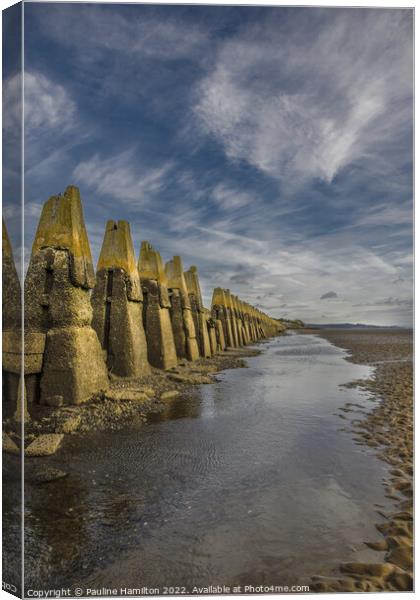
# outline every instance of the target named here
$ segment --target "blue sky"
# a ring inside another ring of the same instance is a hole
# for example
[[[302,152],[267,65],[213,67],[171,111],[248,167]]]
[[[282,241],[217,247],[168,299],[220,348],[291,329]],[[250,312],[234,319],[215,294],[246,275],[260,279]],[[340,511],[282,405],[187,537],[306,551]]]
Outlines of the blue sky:
[[[29,250],[42,203],[71,183],[80,187],[93,255],[97,259],[107,218],[129,220],[137,252],[144,238],[160,250],[165,262],[178,253],[186,266],[198,265],[205,301],[209,305],[213,287],[221,285],[274,316],[298,317],[310,322],[366,322],[376,324],[410,324],[412,305],[412,14],[410,10],[63,4],[25,4],[26,246]],[[9,72],[5,83],[6,101],[12,104],[17,75]],[[13,209],[5,205],[6,216],[13,220]]]

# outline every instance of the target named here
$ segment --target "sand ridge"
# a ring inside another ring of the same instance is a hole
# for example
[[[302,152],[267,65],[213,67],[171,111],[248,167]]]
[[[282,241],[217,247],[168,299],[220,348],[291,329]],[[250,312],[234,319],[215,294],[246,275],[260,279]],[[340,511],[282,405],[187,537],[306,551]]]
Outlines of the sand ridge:
[[[355,418],[350,422],[356,443],[365,444],[375,449],[379,457],[390,465],[389,477],[385,483],[386,496],[394,501],[396,510],[389,514],[380,514],[386,520],[375,525],[382,537],[378,540],[365,541],[366,545],[379,552],[385,552],[385,558],[377,563],[345,563],[340,565],[340,575],[334,574],[330,577],[314,577],[311,589],[318,592],[355,591],[413,591],[413,371],[413,335],[411,330],[373,329],[313,330],[307,333],[316,333],[334,344],[351,352],[347,359],[355,363],[375,366],[375,371],[372,379],[351,382],[349,386],[357,386],[368,391],[380,401],[365,417],[355,408]],[[346,406],[344,412],[352,412],[352,407]]]

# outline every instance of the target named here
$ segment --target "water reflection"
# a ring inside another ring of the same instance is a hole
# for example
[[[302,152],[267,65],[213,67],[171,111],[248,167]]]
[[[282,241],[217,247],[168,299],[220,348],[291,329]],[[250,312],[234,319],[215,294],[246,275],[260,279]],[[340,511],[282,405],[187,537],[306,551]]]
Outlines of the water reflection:
[[[221,373],[217,384],[198,387],[187,399],[176,400],[142,429],[92,436],[88,445],[74,436],[48,463],[69,470],[69,478],[40,487],[32,486],[27,495],[27,506],[32,518],[27,520],[33,548],[40,548],[40,542],[50,546],[50,573],[30,572],[32,584],[41,584],[114,586],[218,585],[302,583],[315,573],[329,572],[331,565],[346,560],[378,560],[378,554],[364,547],[363,539],[377,539],[375,503],[385,504],[381,482],[386,467],[369,450],[356,445],[349,434],[339,431],[344,422],[333,413],[347,402],[370,404],[366,396],[355,389],[339,388],[340,384],[369,375],[370,369],[344,361],[344,352],[315,336],[292,335],[274,340],[264,346],[264,354],[248,360],[250,367]]]
[[[200,391],[195,388],[192,388],[187,399],[181,396],[168,402],[161,412],[152,414],[148,418],[148,423],[156,423],[168,420],[190,418],[197,418],[201,416],[203,410],[204,410],[202,398]]]

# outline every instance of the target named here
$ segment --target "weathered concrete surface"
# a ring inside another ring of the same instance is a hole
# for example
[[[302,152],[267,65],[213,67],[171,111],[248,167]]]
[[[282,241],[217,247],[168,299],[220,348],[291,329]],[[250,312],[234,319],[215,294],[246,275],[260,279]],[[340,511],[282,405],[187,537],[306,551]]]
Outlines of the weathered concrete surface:
[[[226,298],[230,312],[232,325],[233,339],[234,343],[234,347],[239,347],[242,345],[240,342],[238,327],[238,322],[235,309],[232,295],[229,289],[226,289],[225,292]]]
[[[212,314],[215,319],[221,321],[222,323],[226,347],[234,347],[234,343],[231,317],[230,310],[227,305],[227,301],[224,289],[219,287],[214,289],[212,301]]]
[[[207,318],[205,313],[199,281],[197,268],[195,266],[191,266],[189,270],[184,272],[188,293],[190,300],[195,327],[198,339],[199,350],[202,357],[209,357],[212,355],[207,324]]]
[[[171,373],[169,376],[170,379],[176,382],[181,383],[197,385],[205,384],[209,384],[213,383],[212,379],[204,375],[200,374],[196,374],[189,372],[191,373]]]
[[[215,322],[216,326],[217,352],[221,352],[226,349],[226,345],[223,327],[222,321],[220,319],[216,319]]]
[[[113,374],[123,377],[136,377],[150,372],[147,356],[147,346],[143,323],[143,297],[129,225],[127,221],[107,221],[103,243],[97,267],[96,282],[91,299],[93,310],[93,319],[92,323],[106,356],[107,367]]]
[[[92,315],[89,292],[94,282],[93,269],[90,250],[83,218],[82,208],[78,189],[70,186],[63,195],[50,198],[44,206],[33,246],[31,258],[25,281],[25,370],[28,401],[46,404],[56,396],[62,396],[64,404],[79,404],[108,387],[107,372],[97,334],[91,327]]]
[[[215,288],[213,293],[212,304],[212,313],[213,317],[221,321],[226,342],[228,347],[235,347],[249,344],[250,343],[285,331],[286,327],[277,320],[272,318],[230,293],[229,289]]]
[[[217,353],[217,348],[216,325],[216,321],[211,317],[211,311],[205,310],[207,326],[210,344],[211,354],[214,355]]]
[[[180,257],[176,256],[164,267],[160,254],[147,242],[142,243],[138,265],[136,263],[129,225],[126,221],[108,221],[98,265],[96,285],[87,234],[84,224],[80,195],[77,188],[70,186],[62,196],[53,196],[44,205],[33,246],[31,259],[25,283],[25,381],[29,403],[38,402],[55,407],[80,403],[108,388],[107,365],[112,374],[122,377],[139,377],[149,371],[149,363],[160,369],[173,369],[181,359],[192,361],[225,351],[229,347],[239,347],[280,332],[283,325],[241,300],[227,289],[215,288],[211,311],[204,308],[197,270],[194,266],[184,273]],[[3,236],[3,262],[7,278],[11,282],[6,291],[6,314],[3,318],[4,332],[3,370],[8,374],[19,375],[20,363],[20,311],[11,297],[21,295],[7,232]],[[15,381],[10,392],[16,397],[17,385]],[[92,304],[89,296],[93,285]]]
[[[251,341],[250,331],[248,326],[248,322],[246,317],[245,306],[243,302],[238,298],[237,302],[238,304],[238,308],[242,325],[243,329],[244,344],[246,345],[250,343]]]
[[[2,361],[3,383],[3,417],[11,417],[15,410],[18,397],[18,391],[20,375],[22,370],[21,302],[21,288],[15,264],[11,245],[4,219],[2,225]]]
[[[241,345],[239,341],[238,329],[238,325],[234,307],[233,300],[231,293],[229,289],[224,289],[225,294],[226,304],[230,317],[231,324],[232,330],[232,347],[238,347]]]
[[[147,242],[142,242],[138,266],[143,294],[143,318],[146,334],[149,363],[157,368],[168,369],[177,365],[177,355],[169,310],[171,306],[167,286],[167,280],[160,254]]]
[[[21,325],[21,288],[14,260],[12,248],[4,220],[2,222],[2,316],[2,328],[3,332],[8,331],[17,331]]]
[[[216,354],[217,352],[217,345],[216,332],[214,324],[209,324],[209,322],[208,321],[209,334],[211,350],[212,355]]]
[[[13,416],[13,420],[17,423],[21,424],[24,423],[28,423],[30,420],[30,415],[28,411],[27,404],[27,398],[26,387],[24,379],[24,376],[21,375],[19,381],[18,388],[16,409]]]
[[[25,450],[25,456],[30,457],[48,456],[54,454],[58,449],[64,437],[64,434],[42,434],[29,444]]]
[[[184,275],[182,262],[180,256],[175,256],[172,260],[166,263],[165,270],[171,305],[170,312],[175,344],[178,358],[186,358],[192,361],[199,359],[199,351],[195,326],[186,283]]]
[[[20,455],[21,451],[19,447],[10,437],[7,433],[3,432],[2,437],[2,448],[3,452],[5,452],[16,455]]]
[[[246,345],[248,342],[246,335],[246,332],[244,326],[243,316],[241,310],[240,302],[237,296],[232,295],[232,300],[237,323],[238,333],[238,337],[239,345],[242,346]]]
[[[70,258],[70,278],[73,285],[89,289],[94,288],[95,278],[89,242],[84,221],[80,192],[76,186],[68,186],[63,195],[53,196],[45,203],[42,212],[33,244],[32,251],[33,255],[46,248],[68,249]]]
[[[173,391],[167,391],[162,393],[160,397],[161,400],[164,401],[172,400],[175,398],[180,396],[180,391],[176,390],[171,390]]]
[[[150,400],[151,395],[144,391],[136,389],[127,389],[117,390],[113,389],[115,390],[108,391],[105,398],[115,401],[122,401],[143,403]]]

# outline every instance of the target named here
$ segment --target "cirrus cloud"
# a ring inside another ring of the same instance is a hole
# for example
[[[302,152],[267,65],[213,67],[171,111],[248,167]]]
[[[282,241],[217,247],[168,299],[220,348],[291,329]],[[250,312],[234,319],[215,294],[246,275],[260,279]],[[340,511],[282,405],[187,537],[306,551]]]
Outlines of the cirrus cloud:
[[[406,101],[411,92],[412,49],[411,45],[412,29],[408,13],[366,11],[362,21],[357,11],[340,10],[332,17],[321,11],[318,16],[312,11],[314,28],[293,34],[268,23],[250,28],[221,47],[212,70],[201,80],[196,89],[195,113],[203,131],[218,140],[231,160],[244,161],[277,179],[297,178],[302,179],[319,178],[330,183],[338,172],[355,161],[370,159],[374,145],[387,143],[409,117],[410,110]]]

